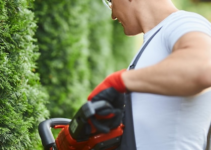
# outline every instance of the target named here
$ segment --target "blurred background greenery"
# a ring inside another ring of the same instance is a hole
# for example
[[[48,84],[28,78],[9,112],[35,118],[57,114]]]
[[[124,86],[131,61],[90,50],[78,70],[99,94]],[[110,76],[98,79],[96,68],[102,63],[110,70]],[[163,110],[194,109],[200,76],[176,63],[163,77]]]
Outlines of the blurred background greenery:
[[[134,55],[139,49],[142,43],[143,34],[133,37],[129,37],[125,36],[121,25],[116,21],[111,20],[111,12],[103,4],[101,0],[94,1],[90,0],[79,1],[72,0],[0,0],[0,61],[0,115],[0,150],[15,150],[42,149],[40,139],[37,132],[37,127],[40,121],[48,118],[57,117],[71,118],[80,106],[87,101],[87,97],[91,90],[108,75],[113,72],[127,67]],[[180,9],[196,12],[211,20],[211,2],[203,2],[199,0],[173,0],[176,5]]]
[[[205,17],[209,20],[211,21],[211,0],[172,0],[176,6],[180,9],[188,11],[195,12],[199,14],[200,14]]]
[[[37,71],[40,75],[41,84],[47,89],[49,96],[49,102],[47,106],[48,110],[50,110],[51,117],[72,117],[73,113],[77,110],[79,106],[87,100],[86,98],[93,88],[109,74],[119,69],[126,68],[133,55],[134,45],[134,38],[124,36],[122,27],[115,22],[112,21],[110,15],[110,10],[103,6],[101,1],[81,1],[59,0],[61,1],[53,0],[36,0],[34,9],[35,15],[38,21],[37,24],[38,26],[35,37],[38,41],[39,51],[41,54],[38,60],[38,69]]]

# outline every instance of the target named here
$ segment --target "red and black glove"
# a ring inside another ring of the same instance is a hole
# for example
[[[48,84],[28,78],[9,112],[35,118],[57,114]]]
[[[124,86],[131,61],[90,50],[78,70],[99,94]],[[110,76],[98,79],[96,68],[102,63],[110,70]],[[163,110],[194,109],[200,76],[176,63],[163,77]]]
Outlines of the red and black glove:
[[[124,101],[122,99],[118,99],[122,92],[123,93],[127,92],[126,88],[121,77],[122,73],[126,71],[125,69],[114,73],[110,75],[94,89],[88,97],[88,100],[91,101],[107,100],[113,107],[122,109],[124,105]]]
[[[113,109],[110,109],[97,111],[95,118],[92,118],[91,121],[95,128],[96,128],[102,132],[109,132],[111,128],[112,129],[117,127],[120,125],[122,118],[122,112],[125,104],[124,102],[123,93],[127,92],[126,88],[121,77],[122,73],[127,70],[121,70],[110,75],[94,89],[88,97],[88,100],[93,102],[101,100],[105,100],[109,102],[113,107]],[[101,120],[101,123],[99,123],[99,120]]]

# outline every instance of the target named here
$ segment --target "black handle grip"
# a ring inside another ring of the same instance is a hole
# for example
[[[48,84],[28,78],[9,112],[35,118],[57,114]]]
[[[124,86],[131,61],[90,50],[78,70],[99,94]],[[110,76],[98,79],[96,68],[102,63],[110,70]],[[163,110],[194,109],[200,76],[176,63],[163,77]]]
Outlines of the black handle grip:
[[[95,110],[97,110],[103,108],[113,108],[111,104],[108,102],[104,100],[98,100],[100,101],[92,102],[92,104]]]
[[[83,115],[86,119],[91,117],[91,116],[95,115],[97,110],[104,108],[113,108],[108,102],[103,100],[101,100],[94,102],[90,101],[86,102],[79,110],[76,115],[77,117],[78,115],[78,114],[82,115],[81,118]],[[81,114],[79,113],[81,113],[83,114]]]
[[[50,148],[54,145],[55,141],[55,140],[52,134],[51,129],[53,127],[57,125],[68,125],[71,121],[70,119],[62,118],[51,118],[53,119],[49,119],[44,121],[40,123],[38,128],[40,137],[41,137],[42,143],[43,147],[44,145],[45,150],[49,150],[49,148]]]

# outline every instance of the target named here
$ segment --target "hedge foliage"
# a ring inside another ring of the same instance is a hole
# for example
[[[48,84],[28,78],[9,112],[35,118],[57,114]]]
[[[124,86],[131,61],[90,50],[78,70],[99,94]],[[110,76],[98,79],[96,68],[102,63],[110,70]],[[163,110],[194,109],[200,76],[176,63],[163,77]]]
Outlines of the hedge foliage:
[[[113,29],[117,27],[113,23],[110,16],[110,12],[102,3],[102,1],[95,1],[89,0],[83,1],[61,0],[60,1],[54,0],[36,0],[34,10],[38,19],[38,28],[36,35],[41,54],[38,62],[39,66],[38,71],[41,76],[41,81],[44,87],[46,87],[50,96],[49,98],[50,102],[47,106],[51,113],[51,117],[66,117],[70,118],[81,105],[85,102],[90,91],[109,74],[119,69],[126,68],[133,54],[131,51],[133,46],[132,40],[123,35],[123,29],[121,35],[117,36],[118,32]]]
[[[41,76],[42,85],[46,87],[50,96],[50,102],[48,106],[52,117],[59,117],[63,116],[70,117],[70,115],[77,107],[77,103],[82,103],[83,98],[83,94],[87,94],[88,89],[89,85],[89,68],[87,62],[86,64],[89,53],[88,50],[88,30],[86,29],[88,24],[87,17],[88,19],[88,1],[54,0],[44,0],[46,1],[36,0],[34,9],[38,20],[38,27],[36,34],[38,41],[40,51],[41,55],[38,61],[39,66],[38,70]],[[80,7],[73,7],[76,5],[80,5]]]
[[[39,55],[37,46],[34,45],[35,39],[33,38],[36,27],[34,19],[34,14],[30,11],[28,7],[31,6],[32,1],[26,0],[0,0],[0,150],[17,150],[36,149],[38,143],[40,143],[37,131],[37,127],[39,122],[49,115],[44,105],[46,103],[47,95],[44,91],[39,82],[39,76],[35,73],[36,67],[35,61],[36,61]]]

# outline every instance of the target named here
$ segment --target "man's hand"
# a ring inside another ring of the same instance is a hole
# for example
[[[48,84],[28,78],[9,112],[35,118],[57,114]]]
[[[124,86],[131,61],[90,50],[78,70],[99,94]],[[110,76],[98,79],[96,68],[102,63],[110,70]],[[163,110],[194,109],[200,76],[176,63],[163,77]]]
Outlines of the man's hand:
[[[88,97],[88,100],[93,102],[101,100],[105,100],[109,102],[113,107],[113,109],[100,110],[96,112],[96,115],[91,118],[89,122],[90,126],[88,132],[89,133],[94,133],[98,131],[106,133],[110,131],[110,130],[119,126],[121,122],[122,118],[122,111],[124,106],[124,102],[123,93],[127,92],[127,91],[121,77],[122,73],[126,71],[125,70],[121,70],[110,75],[94,89]]]
[[[123,72],[127,71],[126,70],[122,70],[117,72],[116,72],[110,75],[94,89],[88,97],[88,100],[95,102],[93,101],[105,100],[109,102],[114,108],[118,108],[122,109],[124,105],[124,101],[122,99],[121,93],[123,93],[127,92],[126,88],[124,84],[121,76]]]

